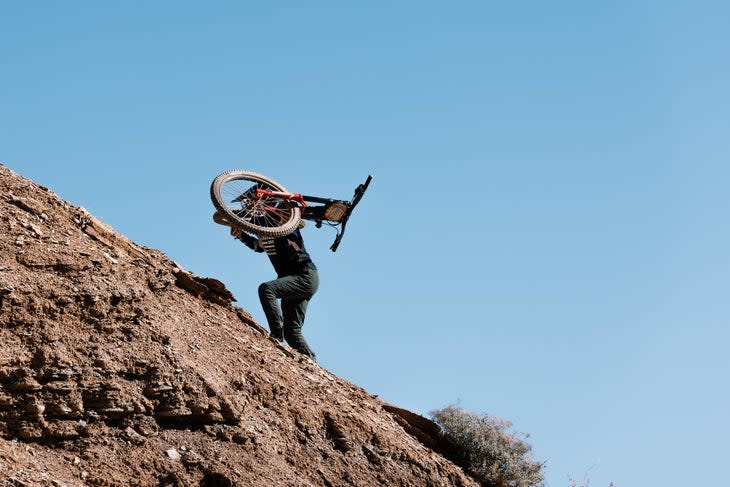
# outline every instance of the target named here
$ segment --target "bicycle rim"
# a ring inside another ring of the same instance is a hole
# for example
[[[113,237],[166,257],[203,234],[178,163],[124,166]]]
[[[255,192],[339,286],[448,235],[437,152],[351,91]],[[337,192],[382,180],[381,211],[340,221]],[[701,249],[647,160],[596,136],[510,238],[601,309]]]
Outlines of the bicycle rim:
[[[256,194],[256,189],[263,189],[271,191],[288,192],[283,186],[268,177],[248,171],[238,170],[233,170],[222,173],[216,177],[211,185],[211,198],[216,209],[225,215],[228,220],[239,226],[245,231],[261,236],[276,237],[287,235],[297,227],[301,217],[301,211],[295,203],[275,196],[260,196]]]

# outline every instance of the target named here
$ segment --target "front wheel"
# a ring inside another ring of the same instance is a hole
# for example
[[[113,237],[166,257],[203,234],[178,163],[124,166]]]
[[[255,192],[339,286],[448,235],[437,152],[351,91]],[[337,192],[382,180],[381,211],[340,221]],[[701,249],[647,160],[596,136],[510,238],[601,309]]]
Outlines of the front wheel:
[[[264,237],[281,237],[289,234],[297,228],[301,218],[301,209],[293,202],[273,196],[257,196],[257,189],[280,192],[288,192],[283,186],[268,177],[253,172],[242,170],[231,170],[220,174],[213,180],[210,189],[211,199],[217,210],[230,222],[241,227],[244,231]]]

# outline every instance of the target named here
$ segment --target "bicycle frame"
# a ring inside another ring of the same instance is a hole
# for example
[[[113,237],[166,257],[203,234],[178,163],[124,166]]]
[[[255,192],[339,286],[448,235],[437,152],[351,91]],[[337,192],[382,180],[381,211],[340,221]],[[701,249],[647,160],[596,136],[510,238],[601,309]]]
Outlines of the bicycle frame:
[[[355,190],[353,199],[349,201],[303,195],[298,193],[293,193],[267,190],[259,188],[256,189],[256,195],[259,199],[267,197],[276,198],[296,203],[300,206],[303,219],[314,221],[317,228],[321,227],[324,222],[333,227],[338,227],[335,241],[330,248],[334,253],[339,245],[345,230],[347,222],[353,210],[364,194],[372,179],[370,174],[364,183],[360,184]],[[274,211],[277,209],[272,207],[267,210]],[[307,203],[315,203],[318,205],[311,205]]]
[[[294,201],[302,206],[302,208],[307,208],[306,199],[309,198],[300,194],[294,193],[271,191],[258,188],[256,190],[256,195],[259,199],[265,197],[272,197],[282,199],[289,201]]]

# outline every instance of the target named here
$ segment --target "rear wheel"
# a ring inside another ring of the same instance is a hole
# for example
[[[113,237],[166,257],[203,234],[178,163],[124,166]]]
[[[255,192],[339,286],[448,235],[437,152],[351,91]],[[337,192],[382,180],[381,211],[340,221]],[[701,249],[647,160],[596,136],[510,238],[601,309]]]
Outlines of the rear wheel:
[[[301,218],[301,210],[294,202],[273,196],[258,196],[255,190],[260,189],[281,192],[288,192],[283,186],[268,177],[252,172],[241,170],[232,170],[220,174],[212,182],[210,192],[212,201],[217,210],[231,223],[241,227],[244,231],[266,237],[278,237],[288,235],[297,228]]]

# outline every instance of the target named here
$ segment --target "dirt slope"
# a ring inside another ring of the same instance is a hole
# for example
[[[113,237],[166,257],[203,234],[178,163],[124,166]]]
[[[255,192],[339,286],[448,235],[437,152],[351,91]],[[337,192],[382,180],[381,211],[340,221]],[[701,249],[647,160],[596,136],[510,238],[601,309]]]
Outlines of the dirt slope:
[[[0,165],[0,483],[18,486],[476,486],[457,466],[424,444],[440,449],[438,435],[423,418],[393,407],[269,339],[247,312],[232,305],[230,294],[220,282],[190,275],[159,251],[134,244],[78,207]]]

